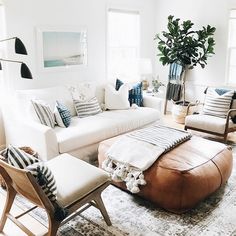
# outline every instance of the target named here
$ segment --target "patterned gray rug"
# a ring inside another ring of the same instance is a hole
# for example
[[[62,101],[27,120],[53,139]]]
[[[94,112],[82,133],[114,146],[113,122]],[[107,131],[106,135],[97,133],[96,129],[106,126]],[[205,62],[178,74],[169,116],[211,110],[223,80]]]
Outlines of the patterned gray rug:
[[[170,213],[153,205],[147,201],[133,195],[127,193],[111,185],[103,193],[104,202],[112,222],[112,226],[108,227],[105,223],[98,210],[92,207],[60,228],[58,235],[61,236],[91,236],[109,236],[113,235],[118,236],[128,235],[143,236],[155,236],[153,235],[163,236],[172,235],[185,236],[189,235],[194,236],[211,236],[215,235],[230,236],[236,236],[236,156],[234,159],[234,167],[233,172],[227,184],[207,199],[199,204],[196,208],[184,214],[180,215]],[[39,209],[32,212],[32,216],[47,226],[46,213]],[[17,205],[22,208],[29,208],[31,204],[19,196],[17,199]],[[236,153],[236,147],[234,147],[234,153]]]

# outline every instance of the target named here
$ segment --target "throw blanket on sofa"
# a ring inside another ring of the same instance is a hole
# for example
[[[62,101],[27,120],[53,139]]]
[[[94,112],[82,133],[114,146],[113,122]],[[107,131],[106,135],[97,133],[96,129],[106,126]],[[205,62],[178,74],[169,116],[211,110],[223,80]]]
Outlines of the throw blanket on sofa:
[[[156,125],[138,130],[123,136],[114,143],[109,149],[106,154],[107,158],[105,160],[102,164],[103,169],[111,173],[112,179],[115,181],[125,181],[126,183],[127,189],[133,193],[136,193],[140,191],[138,185],[145,185],[146,183],[144,177],[143,172],[151,166],[162,154],[172,149],[181,143],[190,139],[191,138],[191,134],[185,131],[172,128],[160,125]]]

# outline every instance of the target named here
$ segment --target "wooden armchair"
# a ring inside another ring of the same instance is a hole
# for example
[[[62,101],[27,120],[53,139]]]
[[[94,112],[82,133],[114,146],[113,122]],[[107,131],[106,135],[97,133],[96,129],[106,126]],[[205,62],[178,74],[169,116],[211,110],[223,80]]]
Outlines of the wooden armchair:
[[[214,116],[201,114],[200,110],[198,114],[188,115],[186,116],[185,121],[185,125],[184,130],[190,129],[194,130],[211,134],[220,136],[224,138],[224,142],[225,140],[226,142],[228,133],[236,131],[236,125],[231,119],[232,115],[236,112],[236,99],[234,99],[232,103],[231,107],[228,112],[226,118],[222,118]],[[190,107],[194,106],[198,106],[200,107],[204,105],[204,103],[200,103],[198,100],[195,104],[191,103],[188,106],[186,115],[187,114],[188,114]]]
[[[55,220],[54,215],[55,210],[52,204],[36,181],[35,179],[29,171],[22,169],[18,169],[0,160],[0,172],[6,182],[7,190],[7,197],[4,209],[0,223],[0,232],[2,231],[8,217],[11,220],[28,235],[34,235],[31,231],[24,226],[18,219],[19,218],[37,207],[43,208],[47,213],[49,224],[47,236],[56,236],[59,226],[69,221],[73,217],[74,217],[91,206],[98,208],[101,212],[108,226],[111,222],[101,198],[101,192],[110,184],[110,178],[106,172],[68,154],[63,154],[45,163],[54,175],[57,185],[57,199],[60,204],[68,209],[68,217],[62,221]],[[36,206],[15,217],[11,215],[10,210],[17,193],[21,194],[23,196],[36,205]]]

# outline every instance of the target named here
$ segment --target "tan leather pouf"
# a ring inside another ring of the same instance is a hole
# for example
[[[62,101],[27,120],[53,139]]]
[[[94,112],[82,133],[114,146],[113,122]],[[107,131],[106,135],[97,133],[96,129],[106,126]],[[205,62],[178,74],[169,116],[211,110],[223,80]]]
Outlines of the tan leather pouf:
[[[140,186],[141,191],[137,194],[140,196],[151,201],[161,207],[172,212],[179,213],[185,212],[193,207],[202,200],[213,193],[225,183],[230,176],[232,169],[232,150],[225,145],[217,142],[211,141],[195,136],[188,141],[180,145],[171,151],[163,155],[147,170],[144,173],[147,184],[143,186]],[[100,168],[102,162],[105,158],[105,154],[108,149],[117,138],[118,137],[106,140],[100,143],[99,148],[99,153],[98,158]],[[126,190],[126,187],[124,183],[112,182],[117,186]]]

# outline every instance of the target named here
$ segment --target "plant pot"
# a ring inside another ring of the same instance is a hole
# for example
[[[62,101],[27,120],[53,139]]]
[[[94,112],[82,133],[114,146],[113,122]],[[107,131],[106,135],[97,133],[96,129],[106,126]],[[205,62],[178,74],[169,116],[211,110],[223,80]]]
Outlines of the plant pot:
[[[184,124],[185,123],[185,119],[187,111],[187,109],[189,102],[185,102],[184,105],[182,101],[180,102],[173,103],[172,108],[172,117],[176,123]]]

